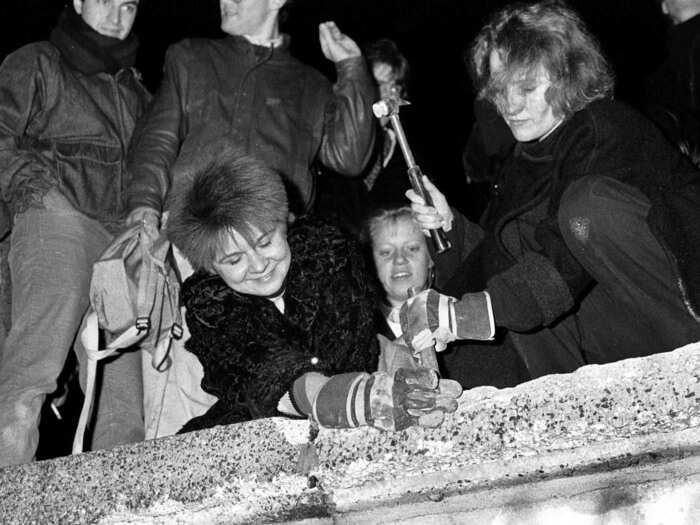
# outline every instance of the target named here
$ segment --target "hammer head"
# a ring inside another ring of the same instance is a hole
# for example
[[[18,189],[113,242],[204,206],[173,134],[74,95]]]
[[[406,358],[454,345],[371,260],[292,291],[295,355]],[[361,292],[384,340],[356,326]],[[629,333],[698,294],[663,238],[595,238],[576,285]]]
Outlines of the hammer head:
[[[399,112],[399,107],[401,106],[410,104],[410,102],[397,97],[392,97],[383,99],[373,104],[372,109],[376,118],[388,117],[392,115],[397,115]]]

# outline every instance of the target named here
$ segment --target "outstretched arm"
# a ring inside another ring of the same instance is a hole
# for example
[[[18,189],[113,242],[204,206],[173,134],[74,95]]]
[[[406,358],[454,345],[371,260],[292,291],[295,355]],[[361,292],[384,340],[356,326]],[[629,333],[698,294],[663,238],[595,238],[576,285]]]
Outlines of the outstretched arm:
[[[294,382],[292,389],[284,395],[277,407],[281,412],[296,416],[310,417],[322,426],[332,428],[347,428],[368,425],[387,431],[401,430],[414,425],[437,427],[444,419],[444,414],[454,412],[458,405],[456,400],[463,390],[456,381],[440,380],[436,371],[426,368],[406,369],[402,368],[391,374],[385,372],[340,374],[329,377],[314,372],[306,373]]]

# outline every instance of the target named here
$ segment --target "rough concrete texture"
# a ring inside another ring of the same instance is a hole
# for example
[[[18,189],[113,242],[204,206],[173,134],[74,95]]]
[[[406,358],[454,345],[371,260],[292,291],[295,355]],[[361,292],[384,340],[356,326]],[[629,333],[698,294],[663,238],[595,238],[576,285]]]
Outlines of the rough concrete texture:
[[[308,422],[268,419],[144,443],[140,445],[0,470],[0,523],[237,523],[299,521],[305,524],[359,522],[472,523],[602,523],[607,522],[700,523],[700,384],[700,347],[699,343],[672,352],[603,366],[587,366],[573,374],[544,377],[512,389],[477,388],[462,395],[459,410],[438,429],[415,428],[388,434],[369,428],[341,431],[321,430],[313,442],[317,457],[309,476],[297,474],[297,460],[309,437]],[[652,521],[671,501],[682,520]]]

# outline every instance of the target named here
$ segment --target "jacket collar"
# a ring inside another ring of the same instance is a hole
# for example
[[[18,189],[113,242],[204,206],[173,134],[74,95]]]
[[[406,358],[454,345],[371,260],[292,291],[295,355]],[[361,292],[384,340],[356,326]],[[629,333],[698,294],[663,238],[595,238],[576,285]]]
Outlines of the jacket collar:
[[[288,55],[290,47],[290,37],[286,34],[282,34],[282,43],[278,46],[272,47],[262,46],[252,43],[244,37],[239,35],[228,35],[222,39],[225,44],[239,52],[244,53],[249,53],[260,57],[269,55],[274,56],[278,54]]]
[[[59,50],[63,58],[73,68],[87,75],[91,75],[103,72],[113,75],[120,70],[134,65],[138,48],[138,40],[135,35],[131,34],[125,39],[121,40],[100,34],[87,24],[75,11],[72,6],[68,4],[61,15],[57,25],[50,35],[50,40]]]

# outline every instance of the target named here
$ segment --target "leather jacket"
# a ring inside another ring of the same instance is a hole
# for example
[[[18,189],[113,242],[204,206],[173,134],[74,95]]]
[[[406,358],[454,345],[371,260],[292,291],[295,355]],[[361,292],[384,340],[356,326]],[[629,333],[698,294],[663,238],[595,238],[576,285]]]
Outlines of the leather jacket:
[[[309,167],[316,158],[331,169],[347,175],[359,174],[370,157],[374,139],[371,105],[375,97],[375,90],[362,56],[336,63],[338,79],[334,87],[317,71],[292,57],[286,44],[276,48],[256,46],[241,37],[229,36],[218,40],[188,39],[170,47],[166,55],[164,78],[153,104],[136,131],[131,148],[129,162],[130,184],[129,207],[148,206],[159,210],[168,207],[165,201],[172,186],[176,190],[193,168],[207,161],[206,147],[222,138],[245,154],[253,155],[276,169],[295,192],[290,195],[291,208],[309,209],[314,199],[314,182]]]
[[[78,210],[99,221],[113,231],[122,220],[125,207],[125,168],[128,143],[138,117],[145,111],[150,95],[132,68],[121,69],[115,74],[101,73],[86,75],[70,67],[53,44],[46,42],[37,42],[21,48],[8,56],[0,68],[0,188],[4,202],[9,203],[14,213],[18,213],[30,206],[39,204],[43,195],[54,187]]]

